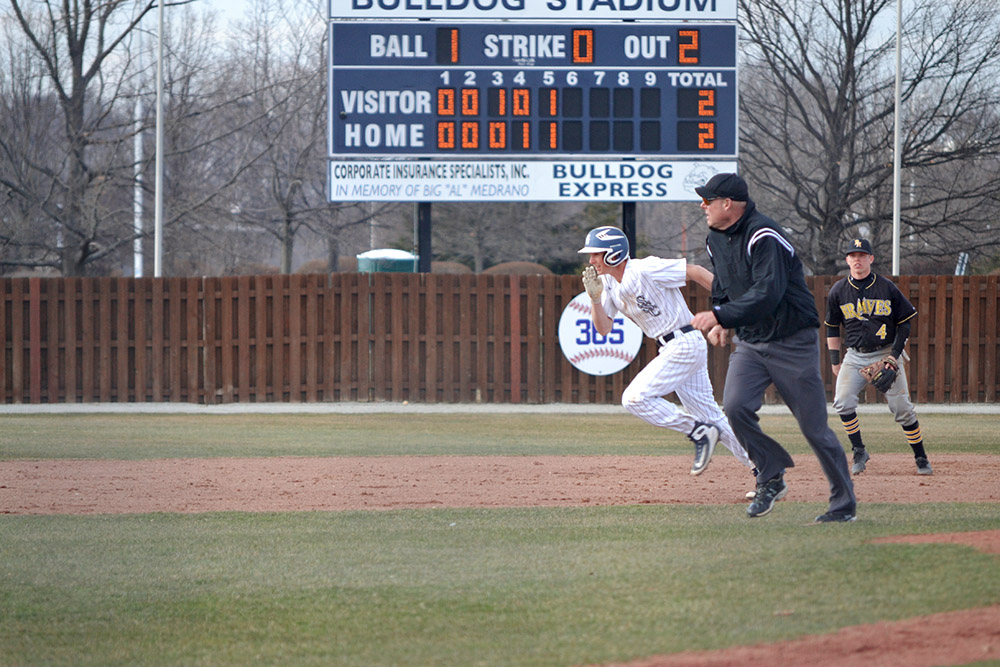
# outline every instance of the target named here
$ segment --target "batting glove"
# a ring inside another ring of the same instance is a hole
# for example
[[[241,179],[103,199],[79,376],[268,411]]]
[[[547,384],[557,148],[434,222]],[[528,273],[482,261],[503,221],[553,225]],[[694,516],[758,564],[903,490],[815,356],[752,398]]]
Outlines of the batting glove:
[[[584,270],[582,276],[583,285],[591,301],[595,303],[600,303],[603,290],[603,282],[593,266],[587,266]]]

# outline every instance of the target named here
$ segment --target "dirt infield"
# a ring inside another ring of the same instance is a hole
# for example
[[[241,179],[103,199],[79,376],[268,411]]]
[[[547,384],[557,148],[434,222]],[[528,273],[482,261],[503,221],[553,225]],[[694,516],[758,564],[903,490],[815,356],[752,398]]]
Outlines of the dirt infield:
[[[729,456],[717,457],[703,476],[689,476],[690,457],[637,456],[549,457],[429,457],[106,460],[0,461],[0,513],[21,515],[239,511],[251,512],[373,510],[437,507],[597,506],[635,504],[745,504],[744,494],[752,487],[752,476]],[[629,667],[805,664],[930,666],[1000,659],[1000,607],[994,606],[895,622],[845,628],[833,634],[801,638],[790,642],[652,657],[631,663]],[[876,453],[864,474],[855,478],[860,520],[864,520],[864,503],[1000,502],[1000,456],[934,454],[934,476],[917,477],[912,455]],[[824,502],[829,494],[826,480],[813,457],[799,457],[798,466],[788,471],[789,496],[781,503]],[[1000,555],[1000,530],[976,533],[895,537],[897,541],[959,543]]]
[[[703,476],[689,476],[690,456],[544,456],[540,457],[424,457],[207,459],[117,460],[49,460],[0,462],[0,514],[195,512],[225,511],[376,510],[433,507],[513,507],[648,504],[738,504],[754,484],[751,475],[730,456],[718,456]],[[866,472],[854,479],[863,519],[865,502],[915,503],[926,502],[1000,502],[1000,456],[935,454],[933,477],[916,476],[912,456],[901,454],[875,454]],[[786,475],[790,491],[784,502],[825,502],[829,488],[815,458],[803,456]]]
[[[814,635],[787,642],[738,647],[716,651],[685,652],[664,656],[657,656],[628,663],[626,667],[772,667],[776,665],[834,665],[841,667],[929,667],[941,665],[960,665],[1000,658],[1000,607],[957,611],[898,621],[848,627],[827,635]]]

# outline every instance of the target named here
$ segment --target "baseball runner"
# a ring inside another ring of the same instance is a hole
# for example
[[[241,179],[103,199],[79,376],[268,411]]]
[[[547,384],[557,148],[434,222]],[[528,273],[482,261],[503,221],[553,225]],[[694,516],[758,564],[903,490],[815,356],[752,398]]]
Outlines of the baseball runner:
[[[886,396],[889,409],[902,429],[914,455],[918,474],[929,475],[933,473],[925,451],[919,423],[910,399],[904,364],[906,357],[904,349],[916,310],[892,281],[871,271],[874,256],[869,240],[854,238],[845,252],[850,275],[836,282],[829,291],[825,320],[827,341],[832,369],[837,378],[833,407],[839,415],[852,447],[853,459],[852,474],[857,475],[865,470],[870,457],[863,442],[856,410],[860,393],[869,381]],[[841,324],[845,330],[847,351],[841,360]]]
[[[590,254],[589,265],[583,272],[583,283],[592,305],[592,321],[599,334],[609,335],[616,314],[621,313],[637,324],[645,335],[658,341],[660,346],[657,356],[639,372],[622,394],[622,405],[627,411],[655,426],[673,429],[686,435],[694,442],[695,458],[690,474],[699,475],[707,468],[719,439],[747,468],[753,468],[749,458],[737,440],[715,400],[707,369],[707,347],[704,337],[689,324],[692,315],[679,289],[691,279],[710,290],[712,275],[707,269],[687,263],[684,259],[670,260],[652,256],[640,259],[629,258],[629,243],[623,231],[606,225],[590,231],[580,252]],[[680,398],[684,411],[662,397],[673,392]]]

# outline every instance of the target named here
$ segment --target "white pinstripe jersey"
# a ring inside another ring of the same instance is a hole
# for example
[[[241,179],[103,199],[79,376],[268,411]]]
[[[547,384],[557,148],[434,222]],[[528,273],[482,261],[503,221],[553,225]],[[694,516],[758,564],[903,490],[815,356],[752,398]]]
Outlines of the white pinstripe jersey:
[[[693,316],[679,289],[686,284],[686,259],[670,260],[652,256],[640,259],[628,259],[625,268],[621,283],[608,275],[601,276],[604,286],[602,305],[607,315],[613,319],[619,311],[637,324],[648,337],[655,338],[691,323]]]

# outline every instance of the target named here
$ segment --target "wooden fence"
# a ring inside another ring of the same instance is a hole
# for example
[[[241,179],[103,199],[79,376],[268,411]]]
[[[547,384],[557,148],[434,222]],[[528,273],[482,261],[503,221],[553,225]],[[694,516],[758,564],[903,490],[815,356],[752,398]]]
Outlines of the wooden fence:
[[[638,359],[620,373],[596,378],[579,372],[565,360],[558,342],[557,325],[564,306],[582,289],[578,277],[375,273],[355,274],[148,279],[114,278],[0,278],[0,323],[3,345],[0,357],[0,403],[147,402],[227,403],[232,402],[403,401],[430,403],[614,403],[638,370],[657,352],[654,343],[646,339]],[[919,312],[907,350],[912,358],[907,370],[914,401],[943,403],[995,402],[998,391],[998,277],[904,276],[897,282]],[[710,349],[710,373],[719,398],[724,381],[728,350]],[[837,277],[809,277],[821,314],[826,293]],[[693,311],[706,309],[710,296],[694,286],[686,292]],[[832,376],[824,355],[821,365],[832,397]],[[880,400],[869,390],[867,400]]]

